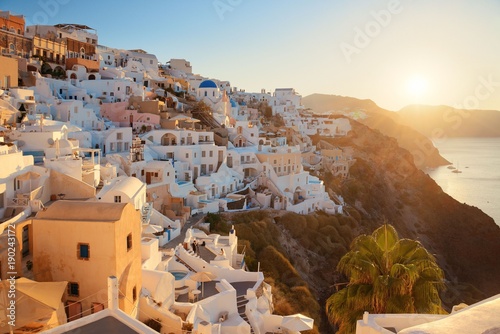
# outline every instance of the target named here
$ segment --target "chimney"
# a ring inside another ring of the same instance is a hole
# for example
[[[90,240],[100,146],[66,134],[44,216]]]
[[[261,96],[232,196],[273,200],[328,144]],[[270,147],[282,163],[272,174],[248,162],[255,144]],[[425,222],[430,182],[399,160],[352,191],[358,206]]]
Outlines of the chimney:
[[[118,282],[116,277],[114,276],[109,276],[108,279],[108,308],[111,310],[116,310],[119,308],[118,297]]]

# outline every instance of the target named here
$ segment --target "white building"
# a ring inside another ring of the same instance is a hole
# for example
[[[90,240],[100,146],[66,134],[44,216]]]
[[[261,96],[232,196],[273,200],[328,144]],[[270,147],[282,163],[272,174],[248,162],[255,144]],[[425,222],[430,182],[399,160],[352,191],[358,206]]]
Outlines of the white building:
[[[271,104],[273,111],[273,115],[278,114],[283,114],[292,110],[296,110],[297,108],[301,107],[301,101],[302,97],[296,93],[293,88],[276,88],[273,96],[274,98]]]
[[[356,334],[389,334],[394,333],[409,334],[432,333],[455,333],[459,334],[482,333],[498,333],[500,329],[500,324],[498,316],[500,313],[500,295],[496,295],[470,306],[464,305],[454,306],[450,315],[424,314],[370,314],[366,311],[362,320],[357,320]]]
[[[169,64],[171,69],[175,71],[179,71],[183,72],[187,74],[192,74],[192,67],[189,61],[187,61],[184,59],[170,59]]]
[[[63,39],[68,38],[82,42],[90,44],[97,45],[98,41],[98,36],[96,30],[86,26],[75,24],[59,24],[54,26],[46,25],[38,25],[28,26],[26,29],[25,36],[32,37],[36,35],[47,36],[53,36],[54,38]]]
[[[83,88],[88,94],[101,100],[108,103],[127,101],[132,96],[140,96],[144,99],[144,90],[140,84],[132,81],[134,80],[125,78],[124,79],[106,80],[84,80],[80,82],[79,87]]]
[[[154,130],[142,136],[152,143],[148,145],[158,156],[159,160],[168,160],[172,161],[177,174],[177,180],[188,181],[194,181],[200,176],[209,175],[218,170],[219,166],[225,161],[226,155],[226,147],[214,145],[214,132],[197,131],[181,129],[179,130]]]
[[[141,210],[146,202],[146,185],[138,179],[134,177],[120,176],[113,179],[100,190],[96,197],[98,201],[108,203],[129,203],[133,204],[136,210]]]

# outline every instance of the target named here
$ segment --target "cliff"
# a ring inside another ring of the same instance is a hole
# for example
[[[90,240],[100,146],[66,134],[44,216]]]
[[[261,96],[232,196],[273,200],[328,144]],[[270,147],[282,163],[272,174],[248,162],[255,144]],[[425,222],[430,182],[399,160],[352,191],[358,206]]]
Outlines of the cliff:
[[[497,124],[500,124],[500,111],[492,110],[473,110],[457,109],[447,106],[436,106],[412,105],[404,108],[399,111],[400,118],[403,123],[410,126],[428,137],[437,137],[441,138],[450,137],[500,137],[500,129]]]
[[[350,97],[345,97],[332,95],[316,94],[312,94],[302,99],[303,105],[317,113],[337,115],[341,114],[346,115],[388,136],[396,138],[400,146],[408,150],[414,156],[414,162],[418,168],[433,167],[449,164],[451,163],[442,157],[429,139],[414,128],[411,123],[405,123],[398,113],[392,112],[379,107],[372,100],[362,100]]]
[[[478,208],[460,203],[448,195],[426,174],[417,168],[413,162],[413,156],[406,150],[398,146],[397,140],[385,136],[356,121],[352,121],[353,132],[345,138],[326,139],[336,146],[349,146],[353,148],[356,162],[351,169],[351,177],[342,183],[327,177],[327,186],[343,195],[361,226],[371,231],[385,219],[395,226],[401,236],[418,240],[432,253],[436,255],[439,264],[446,274],[449,289],[444,301],[449,306],[461,300],[469,302],[499,293],[500,259],[497,255],[500,251],[500,228],[493,220]]]
[[[462,302],[470,304],[500,292],[498,281],[500,274],[500,229],[491,218],[477,208],[460,203],[449,196],[427,175],[415,166],[413,157],[407,150],[400,147],[397,141],[356,121],[352,121],[353,130],[348,136],[341,138],[312,137],[314,143],[321,139],[341,147],[352,147],[356,163],[352,166],[350,177],[346,180],[335,178],[330,174],[321,172],[319,176],[324,180],[327,189],[343,196],[347,204],[345,209],[348,215],[330,215],[320,212],[304,216],[286,212],[269,210],[240,214],[223,214],[227,221],[235,225],[240,244],[246,246],[246,262],[252,270],[256,270],[259,261],[268,282],[274,286],[276,311],[286,314],[300,312],[314,317],[319,333],[332,333],[333,329],[325,318],[324,301],[347,281],[336,270],[337,262],[347,251],[353,239],[363,233],[369,234],[386,220],[395,226],[401,237],[419,240],[437,259],[440,266],[445,272],[447,289],[441,296],[446,310]]]

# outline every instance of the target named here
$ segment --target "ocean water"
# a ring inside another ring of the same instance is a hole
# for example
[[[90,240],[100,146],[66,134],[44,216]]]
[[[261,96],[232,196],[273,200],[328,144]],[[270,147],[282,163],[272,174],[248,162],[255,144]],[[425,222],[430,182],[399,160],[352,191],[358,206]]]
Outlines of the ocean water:
[[[500,225],[500,138],[448,138],[446,139],[437,139],[433,140],[434,144],[438,149],[441,155],[449,161],[453,163],[453,166],[458,168],[463,173],[453,173],[446,165],[427,172],[445,192],[460,202],[475,206],[493,218],[498,225]]]

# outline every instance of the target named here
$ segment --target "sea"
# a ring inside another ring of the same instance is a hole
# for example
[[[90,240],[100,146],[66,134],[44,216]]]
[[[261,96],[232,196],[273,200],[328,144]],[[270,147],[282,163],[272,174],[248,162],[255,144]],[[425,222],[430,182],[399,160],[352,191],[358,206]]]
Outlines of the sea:
[[[427,170],[428,175],[435,180],[442,190],[460,202],[477,207],[490,216],[495,220],[496,224],[500,226],[500,138],[448,138],[444,139],[435,139],[432,141],[442,156],[453,164],[462,173],[454,173],[447,166],[443,166],[433,169]]]

